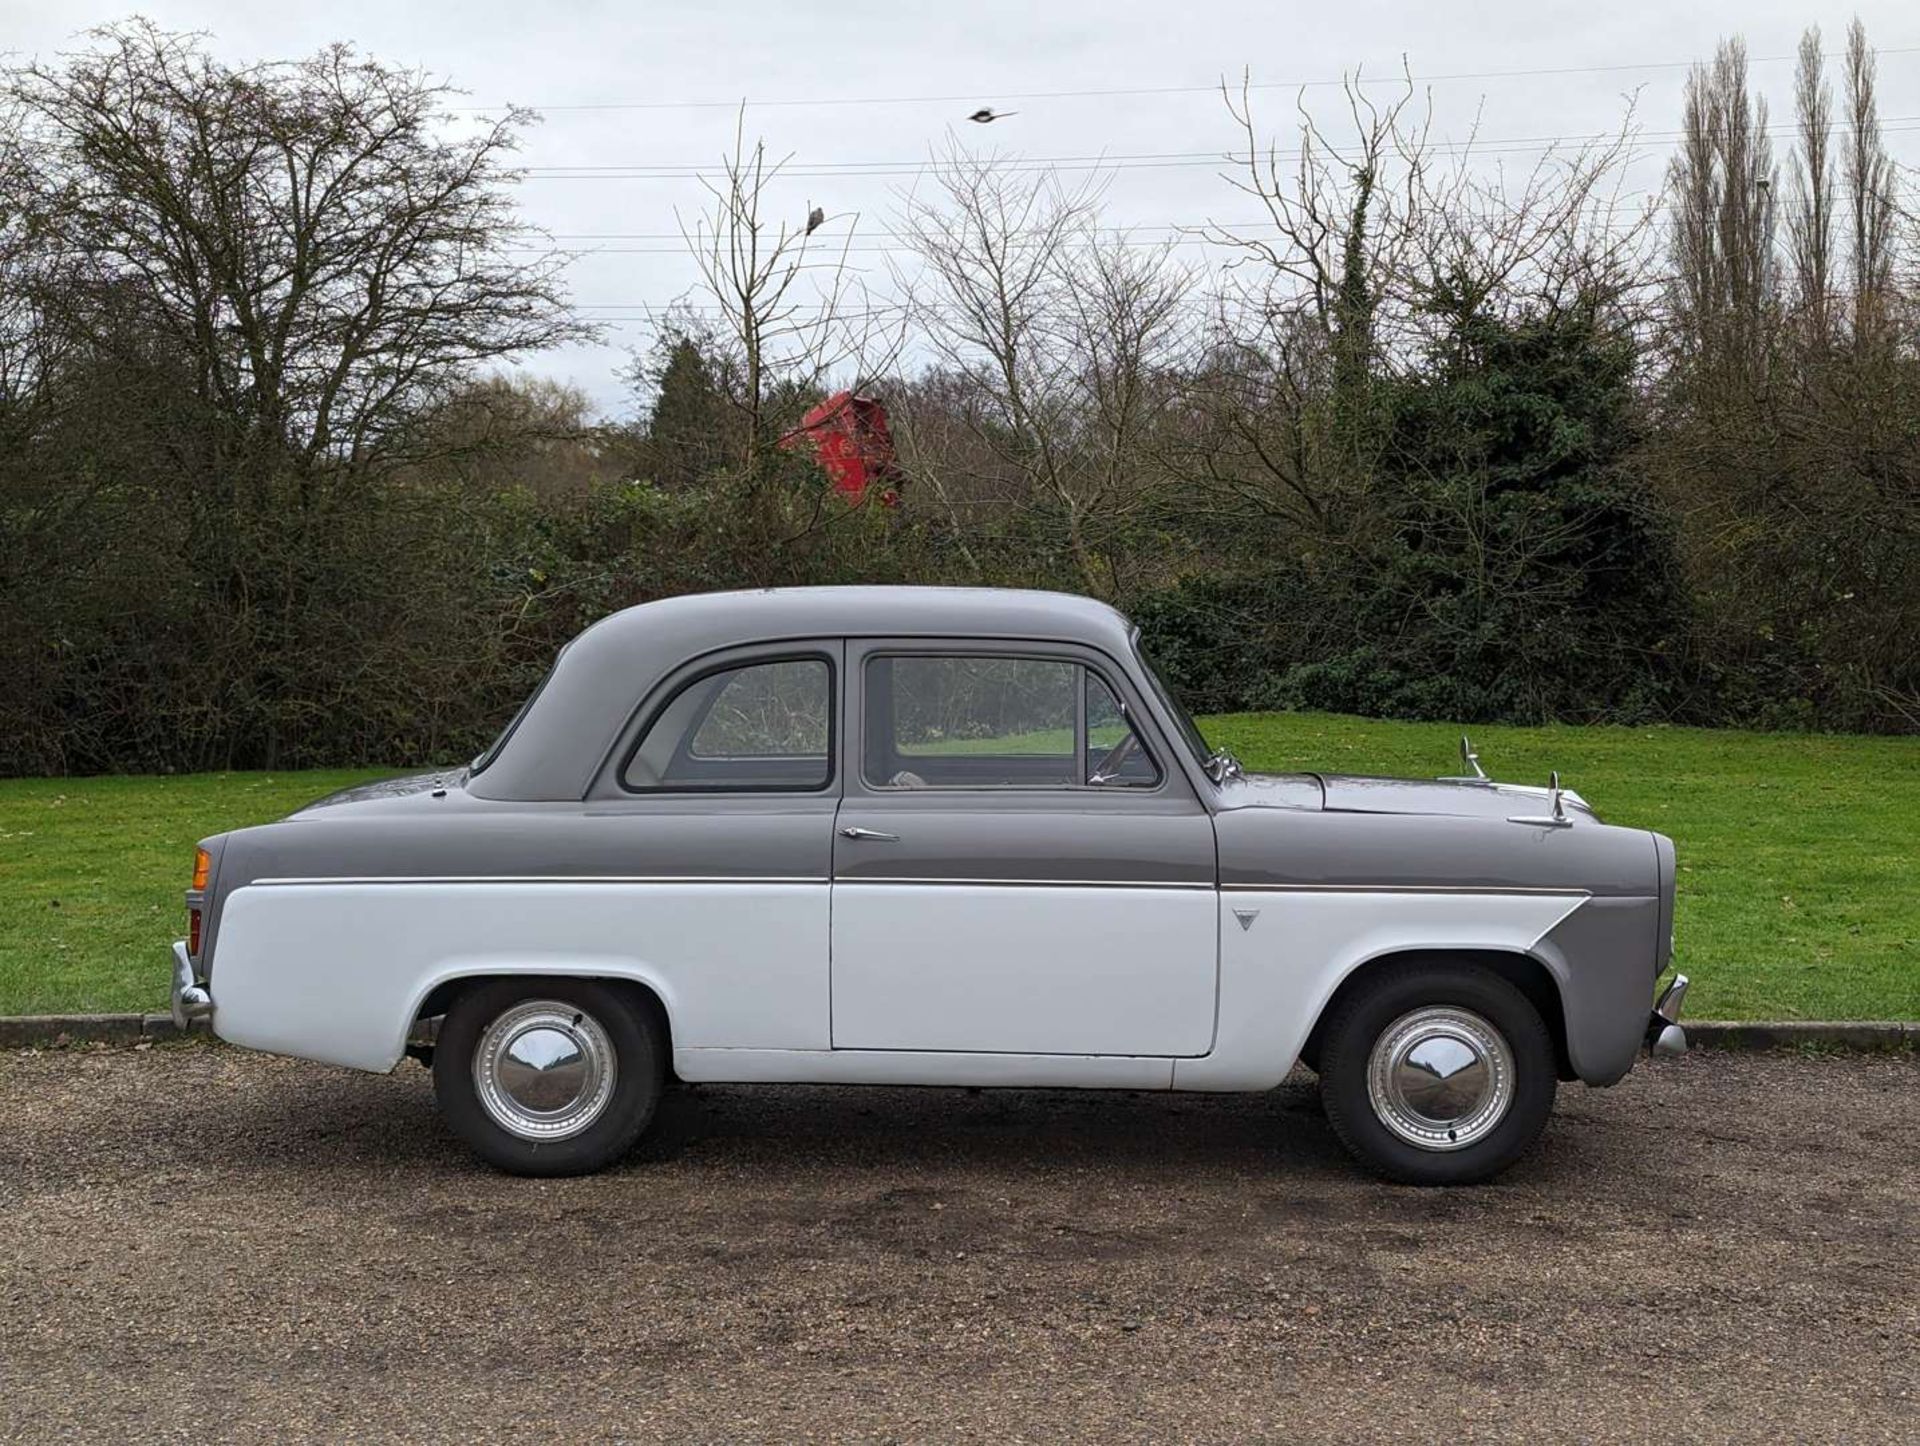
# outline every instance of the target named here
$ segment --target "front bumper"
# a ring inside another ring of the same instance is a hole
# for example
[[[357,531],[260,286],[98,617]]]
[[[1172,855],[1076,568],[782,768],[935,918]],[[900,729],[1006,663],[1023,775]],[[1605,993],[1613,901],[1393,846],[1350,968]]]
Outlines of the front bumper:
[[[196,976],[186,941],[176,941],[173,945],[173,969],[170,1003],[173,1020],[183,1031],[195,1020],[211,1017],[214,1009],[214,1002],[208,987]]]
[[[1687,1036],[1678,1022],[1690,981],[1685,974],[1676,973],[1672,981],[1655,1002],[1649,1021],[1647,1033],[1648,1048],[1654,1057],[1673,1058],[1685,1054],[1688,1048]]]

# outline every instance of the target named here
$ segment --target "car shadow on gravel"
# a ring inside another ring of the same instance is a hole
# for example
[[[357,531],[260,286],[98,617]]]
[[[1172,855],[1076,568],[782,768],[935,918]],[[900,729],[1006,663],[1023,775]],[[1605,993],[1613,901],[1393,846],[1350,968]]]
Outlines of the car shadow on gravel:
[[[1093,1168],[1128,1172],[1143,1180],[1197,1177],[1323,1180],[1367,1178],[1334,1137],[1321,1112],[1312,1076],[1302,1070],[1269,1094],[1223,1095],[1120,1091],[809,1086],[677,1085],[665,1092],[649,1134],[608,1176],[654,1172],[747,1171],[771,1192],[791,1175],[874,1170],[1058,1174]],[[427,1073],[409,1063],[387,1077],[295,1064],[276,1071],[270,1088],[204,1092],[195,1102],[194,1157],[232,1171],[274,1173],[292,1165],[308,1170],[374,1170],[384,1175],[448,1171],[500,1179],[452,1137],[437,1113]],[[1579,1129],[1561,1120],[1503,1181],[1550,1186],[1557,1176],[1585,1174],[1591,1165]],[[210,1137],[229,1142],[212,1150]]]
[[[1175,1096],[1148,1092],[827,1086],[675,1086],[664,1094],[649,1132],[619,1169],[706,1162],[774,1169],[804,1161],[810,1169],[831,1163],[982,1164],[1056,1163],[1086,1157],[1109,1163],[1255,1164],[1271,1169],[1278,1154],[1308,1165],[1346,1160],[1321,1116],[1311,1080],[1290,1082],[1267,1096]],[[283,1089],[207,1092],[196,1102],[206,1128],[243,1139],[251,1165],[317,1164],[320,1156],[361,1164],[374,1155],[390,1168],[467,1157],[440,1119],[424,1074],[405,1064],[386,1078],[310,1066]]]

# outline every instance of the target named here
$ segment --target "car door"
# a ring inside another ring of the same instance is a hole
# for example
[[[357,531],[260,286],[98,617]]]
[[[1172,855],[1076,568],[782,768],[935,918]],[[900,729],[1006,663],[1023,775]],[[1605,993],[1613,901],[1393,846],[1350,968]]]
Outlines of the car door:
[[[592,898],[616,912],[620,952],[642,960],[671,1001],[676,1049],[826,1050],[829,1046],[830,869],[834,819],[840,792],[838,738],[843,728],[842,643],[838,638],[747,646],[694,659],[655,686],[615,746],[575,833],[580,870],[602,881]]]
[[[1009,1054],[1198,1056],[1212,1048],[1217,983],[1216,857],[1212,824],[1120,666],[1092,650],[1062,645],[903,640],[849,642],[843,797],[833,844],[832,1043],[836,1050],[956,1051]]]

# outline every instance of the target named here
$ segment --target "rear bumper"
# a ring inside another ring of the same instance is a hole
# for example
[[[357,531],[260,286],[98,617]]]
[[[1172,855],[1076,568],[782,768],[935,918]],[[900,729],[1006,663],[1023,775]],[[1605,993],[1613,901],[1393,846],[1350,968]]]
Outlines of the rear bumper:
[[[196,976],[186,941],[177,941],[172,945],[173,963],[170,1007],[175,1024],[184,1030],[195,1020],[212,1017],[214,1002],[208,987]]]
[[[1690,981],[1685,974],[1676,973],[1672,981],[1656,1000],[1648,1022],[1647,1039],[1649,1051],[1656,1057],[1672,1058],[1685,1054],[1689,1046],[1686,1036],[1678,1022]]]

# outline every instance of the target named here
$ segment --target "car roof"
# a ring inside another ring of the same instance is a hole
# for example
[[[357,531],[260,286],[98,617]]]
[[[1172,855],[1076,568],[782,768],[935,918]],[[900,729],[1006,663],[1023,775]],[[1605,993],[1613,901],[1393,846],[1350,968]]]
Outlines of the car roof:
[[[581,641],[598,634],[607,639],[702,634],[717,626],[736,632],[742,642],[796,636],[867,636],[910,633],[1062,636],[1081,633],[1111,639],[1115,629],[1126,632],[1125,618],[1108,605],[1086,597],[1049,591],[979,587],[857,585],[773,588],[682,595],[632,607],[606,617],[581,635]]]
[[[1081,643],[1124,657],[1132,627],[1109,605],[1082,596],[1033,590],[919,586],[830,586],[689,594],[627,608],[590,626],[564,648],[551,673],[485,770],[470,779],[470,790],[482,797],[527,800],[580,798],[638,700],[683,663],[716,650],[807,638],[896,636],[1055,640]]]

